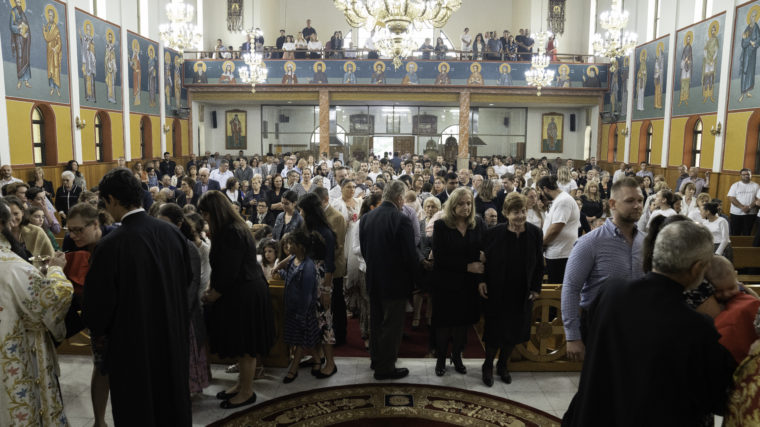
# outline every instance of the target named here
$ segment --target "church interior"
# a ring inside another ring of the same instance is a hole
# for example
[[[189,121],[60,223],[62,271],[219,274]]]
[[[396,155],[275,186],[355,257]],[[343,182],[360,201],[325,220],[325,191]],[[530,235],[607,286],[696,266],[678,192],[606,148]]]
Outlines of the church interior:
[[[258,155],[306,152],[344,159],[397,152],[441,156],[463,167],[473,158],[498,155],[522,159],[571,159],[578,167],[594,157],[602,169],[612,173],[621,165],[646,163],[674,187],[682,165],[710,175],[709,195],[721,199],[726,213],[731,205],[725,196],[744,168],[760,175],[760,92],[755,90],[757,49],[760,45],[760,0],[465,0],[443,20],[416,25],[403,40],[376,54],[374,30],[354,24],[333,0],[5,0],[0,7],[2,45],[0,123],[0,165],[11,165],[14,177],[29,182],[39,167],[57,189],[67,162],[75,160],[90,186],[123,160],[127,166],[169,155],[183,165],[194,155]],[[566,358],[561,320],[553,317],[560,308],[560,285],[546,285],[533,311],[537,317],[529,340],[512,355],[513,383],[481,384],[479,342],[465,357],[468,375],[434,376],[435,359],[414,356],[401,361],[412,373],[403,383],[415,383],[504,398],[539,411],[533,425],[558,425],[579,385],[581,363]],[[281,341],[264,361],[265,371],[255,382],[260,403],[321,388],[374,383],[366,354],[337,351],[340,373],[324,381],[303,374],[294,384],[280,384],[288,364],[288,350]],[[65,410],[71,426],[92,426],[93,415],[89,389],[92,364],[87,336],[69,338],[59,349],[60,379]],[[212,385],[193,400],[193,425],[221,425],[234,412],[219,409],[214,395],[236,376],[225,371],[230,361],[212,358]],[[492,31],[492,38],[532,34],[533,52],[475,52],[461,48],[465,27],[473,39]],[[629,49],[607,47],[601,14],[616,7],[628,12],[627,28],[617,28]],[[194,6],[193,34],[182,34],[168,22],[167,6],[181,3]],[[288,50],[289,36],[301,33],[313,27],[322,48]],[[338,31],[342,33],[341,50],[329,45]],[[427,38],[446,49],[421,48]],[[491,425],[487,419],[449,421]],[[282,283],[269,290],[282,299]],[[322,425],[342,423],[340,416],[326,421]],[[534,60],[543,52],[546,63]]]

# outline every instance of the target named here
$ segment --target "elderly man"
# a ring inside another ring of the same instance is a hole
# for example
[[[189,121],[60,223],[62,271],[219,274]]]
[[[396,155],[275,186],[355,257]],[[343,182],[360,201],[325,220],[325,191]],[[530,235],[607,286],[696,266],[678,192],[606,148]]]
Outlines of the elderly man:
[[[630,281],[615,280],[608,283],[590,306],[588,312],[588,352],[584,363],[578,391],[563,418],[563,426],[627,425],[696,426],[723,412],[736,363],[731,355],[718,341],[720,337],[710,319],[689,308],[684,301],[684,291],[696,288],[700,284],[713,257],[712,235],[706,228],[691,221],[680,221],[664,227],[657,237],[653,253],[653,271],[642,278]]]
[[[484,213],[484,220],[487,227],[491,227],[497,225],[498,223],[498,215],[495,209],[493,208],[488,208]]]
[[[222,190],[218,182],[210,180],[210,172],[208,168],[201,168],[198,174],[199,180],[195,184],[191,201],[192,205],[197,205],[197,202],[202,195],[206,192],[210,190]]]
[[[678,191],[680,190],[682,181],[688,178],[688,167],[684,164],[683,164],[678,167],[679,172],[679,176],[676,182],[676,184],[674,188],[675,190],[673,191]]]
[[[221,190],[226,190],[226,184],[228,179],[234,177],[234,173],[229,169],[229,163],[227,159],[223,159],[219,161],[219,168],[210,172],[209,179],[218,183]]]
[[[608,278],[616,277],[628,280],[637,279],[643,276],[641,253],[644,237],[636,228],[636,224],[643,212],[643,195],[636,180],[630,177],[626,177],[613,184],[609,202],[612,218],[608,218],[603,225],[578,239],[569,256],[562,288],[562,313],[567,343],[567,353],[570,360],[583,360],[585,349],[581,335],[581,324],[585,316],[579,314],[586,311]]]
[[[470,177],[470,173],[472,172],[468,169],[460,169],[457,174],[458,179],[459,183],[459,186],[469,187],[472,188],[472,183]]]
[[[335,169],[334,174],[334,180],[335,184],[330,189],[329,194],[330,200],[337,200],[341,198],[342,194],[340,184],[347,176],[348,172],[347,168],[340,166]]]
[[[10,165],[2,165],[0,168],[0,189],[6,185],[16,182],[22,182],[21,180],[12,176],[12,169]]]
[[[690,182],[694,184],[696,188],[696,193],[694,194],[699,194],[703,192],[706,192],[709,187],[710,174],[709,170],[705,172],[705,178],[698,178],[698,168],[692,165],[688,172],[688,177],[682,180],[677,190],[683,194],[685,185]],[[651,182],[654,182],[653,178]]]

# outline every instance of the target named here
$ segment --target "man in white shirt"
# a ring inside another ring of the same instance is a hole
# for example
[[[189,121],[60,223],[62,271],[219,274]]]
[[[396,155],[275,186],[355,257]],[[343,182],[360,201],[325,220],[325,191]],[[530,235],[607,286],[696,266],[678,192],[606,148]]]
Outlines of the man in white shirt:
[[[625,162],[621,162],[620,165],[619,169],[615,171],[612,181],[613,184],[619,180],[620,179],[626,176],[625,173],[627,166]]]
[[[342,166],[335,168],[334,174],[335,180],[335,185],[330,189],[329,193],[330,201],[342,198],[342,192],[340,184],[346,177],[348,173],[347,169]]]
[[[760,189],[760,185],[751,181],[751,173],[749,169],[745,168],[740,171],[741,180],[732,184],[727,194],[730,204],[730,222],[732,235],[750,235],[755,218],[756,206],[756,202]]]
[[[10,165],[2,165],[0,168],[0,189],[6,185],[16,182],[22,182],[21,180],[12,176],[12,169]]]
[[[580,211],[576,202],[569,194],[559,189],[556,177],[550,176],[544,176],[537,183],[537,187],[544,197],[552,203],[543,225],[543,240],[549,283],[563,283],[565,268],[572,249],[578,237],[578,230],[580,226]]]
[[[286,179],[288,174],[291,170],[295,170],[293,164],[293,160],[289,157],[285,159],[285,164],[281,172],[282,179]]]
[[[373,183],[376,181],[377,176],[381,175],[382,171],[380,169],[380,164],[379,160],[372,160],[371,167],[371,168],[367,175],[369,177],[372,179]]]
[[[209,179],[216,181],[219,185],[223,192],[226,188],[226,184],[228,179],[234,177],[234,173],[229,170],[229,162],[225,159],[219,160],[219,168],[214,170],[210,173]]]
[[[509,171],[506,165],[504,165],[500,156],[495,156],[494,159],[494,164],[493,168],[496,175],[500,177]]]

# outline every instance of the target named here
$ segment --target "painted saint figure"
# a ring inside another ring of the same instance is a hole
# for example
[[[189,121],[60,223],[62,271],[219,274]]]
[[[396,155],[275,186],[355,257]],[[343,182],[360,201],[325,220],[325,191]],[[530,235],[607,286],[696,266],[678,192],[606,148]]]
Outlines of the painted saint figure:
[[[172,67],[171,56],[169,52],[165,52],[164,61],[165,80],[164,84],[165,104],[168,106],[172,106],[171,100],[172,86],[173,88],[172,77]]]
[[[601,87],[601,82],[598,75],[598,68],[593,65],[588,67],[586,72],[587,76],[583,76],[583,87]]]
[[[149,44],[148,51],[148,83],[149,104],[152,108],[156,105],[158,89],[158,78],[157,74],[158,70],[158,64],[154,46]]]
[[[132,70],[132,93],[134,101],[133,102],[134,105],[141,105],[141,74],[140,51],[139,41],[135,39],[132,42],[132,51],[129,64]]]
[[[654,96],[654,109],[663,109],[662,100],[663,90],[665,74],[664,69],[664,59],[665,55],[663,55],[664,47],[664,43],[659,42],[656,49],[656,57],[654,63],[654,85],[655,89]]]
[[[47,22],[43,27],[43,35],[46,42],[47,52],[47,73],[51,97],[55,92],[59,97],[61,96],[60,89],[61,83],[60,79],[62,54],[62,42],[59,28],[58,27],[58,18],[57,11],[53,5],[47,5],[45,8],[47,18]]]
[[[760,16],[760,6],[755,5],[750,10],[747,17],[747,26],[742,34],[741,43],[740,69],[741,77],[741,94],[738,100],[741,103],[745,97],[752,97],[751,91],[754,87],[755,81],[757,48],[760,43],[760,28],[757,23]]]
[[[417,64],[413,62],[409,62],[405,67],[407,72],[402,81],[402,85],[415,85],[419,84],[419,80],[416,72],[417,70]]]
[[[11,40],[12,53],[16,60],[17,76],[18,79],[17,88],[21,87],[22,83],[27,87],[31,87],[30,81],[31,77],[30,56],[31,38],[28,19],[25,13],[25,4],[20,0],[11,0],[10,22]]]
[[[316,84],[327,84],[328,82],[327,76],[324,70],[325,64],[321,61],[317,61],[314,65],[314,73],[313,78],[309,83]]]
[[[113,31],[109,29],[106,33],[105,60],[105,81],[107,89],[107,101],[111,103],[117,104],[115,86],[116,80],[117,66],[115,40],[115,36]]]
[[[371,78],[371,84],[385,84],[386,80],[384,72],[385,70],[385,64],[379,61],[374,64],[375,70]]]
[[[623,57],[622,66],[619,72],[620,98],[620,108],[619,110],[621,115],[625,115],[627,111],[628,88],[627,83],[628,78],[629,62],[629,56]]]
[[[473,63],[470,67],[471,73],[467,81],[467,85],[484,85],[483,77],[481,73],[481,66],[477,63]]]
[[[343,83],[348,84],[356,84],[355,67],[355,63],[351,61],[347,61],[344,65],[344,71],[345,71],[343,79]]]
[[[449,74],[450,67],[448,63],[443,62],[439,64],[438,69],[439,73],[435,81],[435,85],[451,85],[451,80]]]
[[[285,84],[289,85],[298,84],[298,80],[297,76],[295,72],[296,67],[294,62],[290,61],[287,61],[284,66],[285,70],[285,74],[284,74],[282,79],[281,84]]]
[[[719,46],[719,42],[717,36],[719,29],[719,21],[713,21],[709,27],[709,36],[704,48],[704,53],[702,71],[702,84],[703,104],[709,100],[715,102],[714,94],[715,72],[717,66]]]
[[[693,33],[689,30],[686,34],[682,51],[680,64],[681,72],[681,84],[678,107],[683,103],[688,104],[692,68],[693,66],[693,54],[692,49]]]
[[[193,65],[194,71],[193,83],[208,83],[207,72],[206,74],[207,67],[204,62],[198,62]]]
[[[177,108],[181,108],[181,90],[182,82],[180,73],[181,71],[181,61],[179,55],[174,58],[174,89],[175,105]]]
[[[639,111],[644,111],[644,103],[645,91],[647,80],[647,50],[642,50],[640,54],[640,58],[639,69],[637,73],[636,86],[636,109]]]
[[[513,86],[513,81],[511,75],[511,66],[508,64],[501,64],[499,68],[500,74],[497,82],[498,86]],[[560,67],[560,75],[562,72],[562,67]]]
[[[565,64],[560,65],[556,79],[556,87],[568,88],[570,87],[569,66]],[[501,86],[507,86],[507,84],[501,84],[501,76],[498,84]],[[611,93],[615,92],[611,88]],[[510,86],[511,84],[511,77],[510,79]]]
[[[234,74],[234,63],[231,61],[225,61],[223,64],[223,72],[220,78],[220,83],[225,84],[236,84],[236,80]]]
[[[547,142],[548,146],[546,151],[556,151],[558,148],[557,140],[558,138],[558,128],[554,117],[552,117],[550,122],[547,126]]]
[[[80,30],[80,37],[82,69],[84,82],[85,100],[93,102],[97,102],[96,97],[95,76],[97,63],[95,53],[94,30],[92,23],[88,20],[83,24],[83,30]]]
[[[232,120],[230,120],[230,127],[232,139],[232,148],[237,148],[242,146],[241,140],[242,126],[241,122],[238,117],[238,114],[235,114]]]

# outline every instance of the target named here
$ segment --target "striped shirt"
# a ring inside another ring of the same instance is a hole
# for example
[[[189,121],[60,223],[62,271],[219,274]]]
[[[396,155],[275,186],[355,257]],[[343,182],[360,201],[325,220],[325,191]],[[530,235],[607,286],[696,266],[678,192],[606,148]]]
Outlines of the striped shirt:
[[[644,238],[644,234],[634,229],[633,245],[629,244],[625,237],[610,218],[603,225],[578,239],[569,257],[565,272],[562,290],[561,305],[563,320],[567,341],[580,340],[580,308],[586,309],[592,302],[607,279],[615,277],[633,280],[643,276],[641,252]]]

